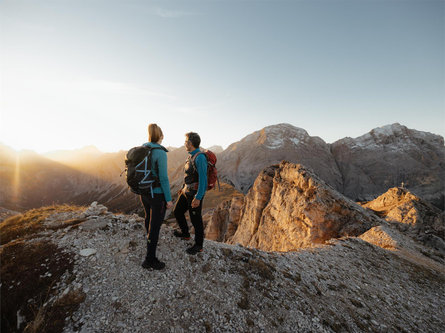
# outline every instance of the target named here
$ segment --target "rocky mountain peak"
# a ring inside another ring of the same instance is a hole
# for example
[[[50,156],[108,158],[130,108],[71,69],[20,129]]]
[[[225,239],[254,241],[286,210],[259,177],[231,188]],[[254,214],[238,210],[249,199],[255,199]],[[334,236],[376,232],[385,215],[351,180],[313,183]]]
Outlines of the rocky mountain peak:
[[[396,123],[373,129],[368,133],[355,139],[347,138],[337,141],[331,145],[331,151],[335,159],[343,178],[343,188],[342,193],[355,200],[369,201],[385,192],[390,188],[403,184],[413,192],[418,194],[438,207],[444,208],[445,151],[444,140],[441,136],[426,132],[417,131]]]
[[[341,188],[341,176],[335,161],[331,155],[329,146],[321,139],[317,137],[312,137],[303,129],[287,124],[279,124],[266,127],[247,136],[240,141],[229,146],[225,151],[221,153],[218,163],[218,168],[221,172],[221,177],[230,184],[234,185],[237,189],[245,193],[252,185],[257,175],[267,166],[279,163],[283,160],[287,160],[291,162],[303,164],[313,169],[327,182],[335,188]]]
[[[207,149],[215,153],[215,154],[219,154],[219,153],[223,152],[224,148],[223,150],[222,146],[216,145],[214,145],[208,148]]]
[[[413,129],[410,129],[398,123],[395,123],[372,129],[370,132],[356,138],[345,138],[337,141],[332,145],[343,144],[349,145],[352,148],[366,149],[371,150],[382,147],[388,149],[389,147],[401,149],[411,146],[426,145],[424,144],[431,145],[444,146],[444,140],[441,136],[427,132],[418,131]]]
[[[345,236],[356,236],[364,232],[373,226],[379,224],[379,219],[336,191],[317,176],[311,170],[300,165],[283,161],[279,164],[264,169],[256,179],[253,186],[245,197],[241,213],[233,214],[231,207],[227,207],[228,211],[225,215],[219,209],[210,222],[208,230],[217,230],[224,231],[236,228],[234,235],[228,239],[229,243],[253,247],[268,251],[289,251],[321,244],[330,239]],[[225,235],[213,233],[214,239],[227,239]],[[221,227],[221,215],[228,225]],[[235,221],[234,216],[239,216],[240,221]]]
[[[264,145],[270,149],[277,149],[282,147],[286,144],[293,144],[297,145],[301,142],[305,142],[309,137],[309,135],[306,130],[285,123],[269,126],[259,131],[259,135],[257,141],[260,144]]]

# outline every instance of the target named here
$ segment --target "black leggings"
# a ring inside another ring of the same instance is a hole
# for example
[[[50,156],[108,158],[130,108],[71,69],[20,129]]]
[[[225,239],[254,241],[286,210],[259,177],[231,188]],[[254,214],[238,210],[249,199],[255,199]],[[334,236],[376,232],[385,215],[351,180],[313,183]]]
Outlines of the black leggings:
[[[185,216],[185,213],[188,209],[191,222],[195,230],[195,243],[199,246],[203,247],[204,234],[202,217],[201,213],[203,200],[200,201],[200,205],[198,207],[194,208],[191,207],[191,203],[193,199],[193,196],[185,195],[183,192],[179,197],[177,201],[175,206],[174,213],[176,219],[182,232],[183,233],[188,234],[189,230]]]
[[[147,250],[147,254],[146,256],[147,260],[153,260],[156,256],[156,249],[158,241],[159,236],[160,228],[164,219],[166,210],[166,203],[164,198],[164,194],[154,193],[154,197],[152,199],[151,195],[141,195],[141,200],[145,210],[145,225],[146,231],[148,235]]]

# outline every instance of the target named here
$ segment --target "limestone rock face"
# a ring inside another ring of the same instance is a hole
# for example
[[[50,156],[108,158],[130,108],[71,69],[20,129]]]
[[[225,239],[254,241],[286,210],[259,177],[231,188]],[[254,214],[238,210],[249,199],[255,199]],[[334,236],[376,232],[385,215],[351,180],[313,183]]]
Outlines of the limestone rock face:
[[[344,236],[357,236],[374,226],[385,222],[374,215],[340,194],[309,170],[300,165],[282,161],[280,165],[266,168],[258,177],[246,197],[240,222],[236,232],[228,243],[239,244],[268,251],[289,251],[322,243],[332,238],[338,238]]]
[[[233,236],[237,229],[241,214],[244,201],[244,197],[235,197],[230,200],[227,200],[221,203],[215,210],[206,228],[205,233],[207,239],[214,240],[221,242],[225,242]]]
[[[445,184],[445,150],[443,137],[429,133],[411,129],[396,123],[371,130],[369,133],[354,139],[350,138],[345,138],[331,144],[331,150],[344,179],[342,193],[354,200],[361,201],[368,201],[385,192],[391,187],[398,186],[403,182],[407,188],[443,210],[444,206]]]
[[[391,188],[385,193],[374,200],[363,205],[363,206],[372,210],[392,224],[400,230],[405,232],[415,239],[442,250],[445,250],[445,216],[441,211],[404,188]]]
[[[234,185],[234,187],[242,192],[246,194],[258,175],[265,167],[279,163],[283,160],[302,164],[313,169],[319,176],[336,189],[341,189],[342,182],[341,175],[328,145],[320,137],[311,137],[304,129],[298,128],[288,124],[280,124],[266,127],[247,136],[240,141],[232,144],[218,156],[218,161],[217,165],[220,176],[223,180]]]

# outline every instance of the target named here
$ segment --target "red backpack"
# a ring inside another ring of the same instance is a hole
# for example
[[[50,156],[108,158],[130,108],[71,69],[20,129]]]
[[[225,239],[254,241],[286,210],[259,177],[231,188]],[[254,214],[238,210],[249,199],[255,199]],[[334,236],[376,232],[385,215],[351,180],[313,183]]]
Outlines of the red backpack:
[[[216,156],[212,151],[208,150],[202,150],[194,155],[193,158],[193,164],[196,170],[196,166],[195,161],[197,156],[201,154],[204,154],[206,158],[207,162],[207,190],[210,190],[214,188],[216,183],[218,182],[218,187],[220,190],[219,180],[217,176],[217,171],[216,164],[217,160]]]

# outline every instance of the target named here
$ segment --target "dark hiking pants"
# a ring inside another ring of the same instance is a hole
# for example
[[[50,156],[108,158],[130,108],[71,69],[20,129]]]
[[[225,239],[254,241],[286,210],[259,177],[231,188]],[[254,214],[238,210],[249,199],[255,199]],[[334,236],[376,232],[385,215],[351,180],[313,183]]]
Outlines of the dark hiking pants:
[[[182,192],[176,203],[174,210],[174,214],[182,233],[187,234],[189,233],[189,230],[185,216],[186,211],[189,211],[190,220],[195,230],[195,244],[201,247],[203,246],[204,234],[203,224],[202,217],[202,206],[203,200],[200,201],[200,205],[196,208],[192,208],[191,205],[194,195],[187,195]]]
[[[153,198],[149,195],[141,195],[141,200],[143,204],[145,211],[145,226],[148,237],[147,246],[147,260],[151,260],[155,259],[156,255],[156,249],[158,241],[159,236],[160,228],[164,219],[166,210],[166,203],[164,198],[164,194],[155,193]]]

